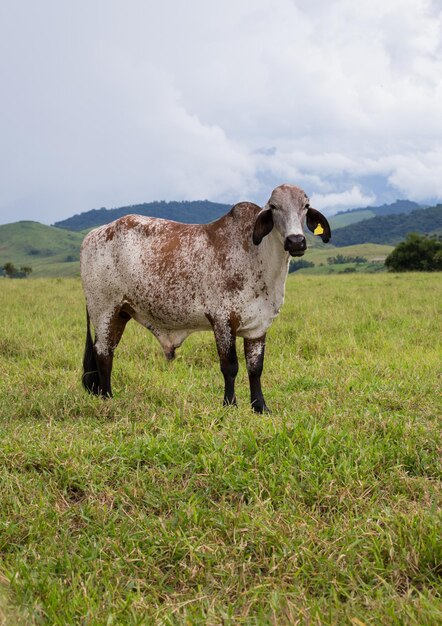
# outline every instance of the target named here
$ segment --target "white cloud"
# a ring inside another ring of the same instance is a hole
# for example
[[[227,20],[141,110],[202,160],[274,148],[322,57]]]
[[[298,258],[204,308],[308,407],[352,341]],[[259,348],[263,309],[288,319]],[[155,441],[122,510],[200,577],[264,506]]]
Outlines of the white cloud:
[[[442,10],[437,0],[362,0],[358,2],[315,0],[228,0],[215,4],[200,0],[165,0],[161,4],[134,0],[125,4],[115,0],[67,3],[21,1],[0,6],[0,78],[3,84],[0,105],[0,208],[2,221],[31,217],[49,222],[95,206],[108,206],[159,199],[267,200],[271,184],[295,182],[331,207],[369,204],[373,195],[359,179],[366,176],[381,176],[399,194],[416,199],[441,198],[442,134]]]
[[[397,188],[402,190],[409,199],[422,201],[428,198],[442,198],[442,150],[427,153],[403,156],[397,156],[391,159],[394,163],[389,179],[390,183]]]
[[[351,189],[338,193],[321,194],[313,193],[310,199],[311,205],[316,208],[322,210],[329,216],[333,215],[340,210],[357,207],[373,206],[376,200],[376,196],[373,194],[364,194],[358,186],[353,186]]]

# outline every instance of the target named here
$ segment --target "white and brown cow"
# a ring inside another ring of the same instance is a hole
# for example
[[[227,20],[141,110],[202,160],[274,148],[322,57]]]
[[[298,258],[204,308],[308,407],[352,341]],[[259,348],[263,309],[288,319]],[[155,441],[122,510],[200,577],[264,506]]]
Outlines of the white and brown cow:
[[[237,336],[243,337],[246,362],[250,384],[252,408],[259,413],[267,410],[260,383],[263,366],[266,332],[283,304],[286,278],[290,256],[302,256],[307,248],[302,225],[319,233],[324,243],[330,240],[330,227],[324,216],[310,206],[307,195],[297,186],[285,184],[275,189],[264,209],[249,202],[238,203],[223,217],[209,224],[186,224],[155,218],[129,215],[89,232],[83,243],[81,253],[81,275],[87,303],[87,334],[84,361],[83,383],[87,390],[98,395],[111,396],[111,374],[113,355],[128,321],[133,318],[152,332],[160,343],[167,359],[173,359],[175,351],[193,331],[213,330],[225,383],[224,404],[236,404],[234,387],[238,366],[235,341]],[[95,329],[95,343],[91,338],[90,319]]]

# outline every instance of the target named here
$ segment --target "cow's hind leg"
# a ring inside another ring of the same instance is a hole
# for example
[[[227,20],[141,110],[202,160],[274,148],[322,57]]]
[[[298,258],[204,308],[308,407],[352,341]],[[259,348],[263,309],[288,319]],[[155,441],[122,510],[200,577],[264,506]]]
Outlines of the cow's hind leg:
[[[235,381],[238,371],[238,362],[236,350],[236,338],[229,323],[222,323],[212,322],[220,362],[220,366],[225,382],[224,400],[223,402],[224,406],[232,405],[236,405],[235,386]]]
[[[120,340],[127,322],[131,316],[125,312],[118,310],[107,316],[102,316],[96,327],[96,337],[93,344],[90,331],[89,314],[88,321],[86,344],[83,365],[84,369],[83,380],[83,384],[88,391],[96,395],[107,397],[112,397],[111,382],[111,375],[114,351]]]
[[[265,346],[265,336],[255,339],[244,339],[244,347],[247,369],[249,378],[251,397],[251,404],[254,411],[258,413],[269,412],[264,399],[261,386],[261,376],[263,369]]]
[[[99,378],[97,364],[94,349],[94,340],[93,342],[90,326],[90,319],[88,310],[86,308],[87,318],[87,327],[86,340],[83,361],[83,370],[82,383],[86,390],[97,395],[99,387]]]

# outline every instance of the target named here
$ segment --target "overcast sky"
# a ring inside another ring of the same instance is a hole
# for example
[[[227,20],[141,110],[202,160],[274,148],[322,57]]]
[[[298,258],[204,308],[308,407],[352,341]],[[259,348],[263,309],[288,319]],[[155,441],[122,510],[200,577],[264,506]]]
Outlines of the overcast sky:
[[[273,187],[285,181],[299,185],[310,195],[312,204],[330,214],[340,209],[407,198],[425,203],[442,199],[442,3],[438,0],[193,0],[75,0],[0,0],[0,223],[29,219],[50,223],[92,208],[113,207],[155,200],[206,199],[230,203],[246,199],[264,203]]]

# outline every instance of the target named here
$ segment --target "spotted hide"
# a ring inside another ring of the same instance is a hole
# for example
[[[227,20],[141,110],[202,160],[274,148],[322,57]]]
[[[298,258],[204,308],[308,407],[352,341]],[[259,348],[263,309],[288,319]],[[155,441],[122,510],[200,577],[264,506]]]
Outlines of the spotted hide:
[[[330,227],[324,216],[310,207],[306,194],[296,186],[286,184],[276,187],[264,209],[250,202],[237,203],[225,216],[209,224],[184,224],[156,218],[129,215],[89,232],[83,243],[81,253],[81,274],[87,305],[87,329],[83,383],[90,392],[104,396],[111,396],[111,374],[113,355],[128,321],[132,318],[150,330],[159,341],[167,359],[173,359],[176,350],[188,335],[196,331],[213,330],[225,383],[224,404],[236,404],[234,384],[238,369],[236,350],[236,337],[244,338],[245,355],[250,384],[252,408],[257,412],[267,411],[260,382],[263,367],[266,332],[283,304],[286,278],[290,256],[302,256],[307,248],[302,225],[318,232],[325,243],[330,239]],[[90,320],[95,328],[95,342],[91,337]]]

